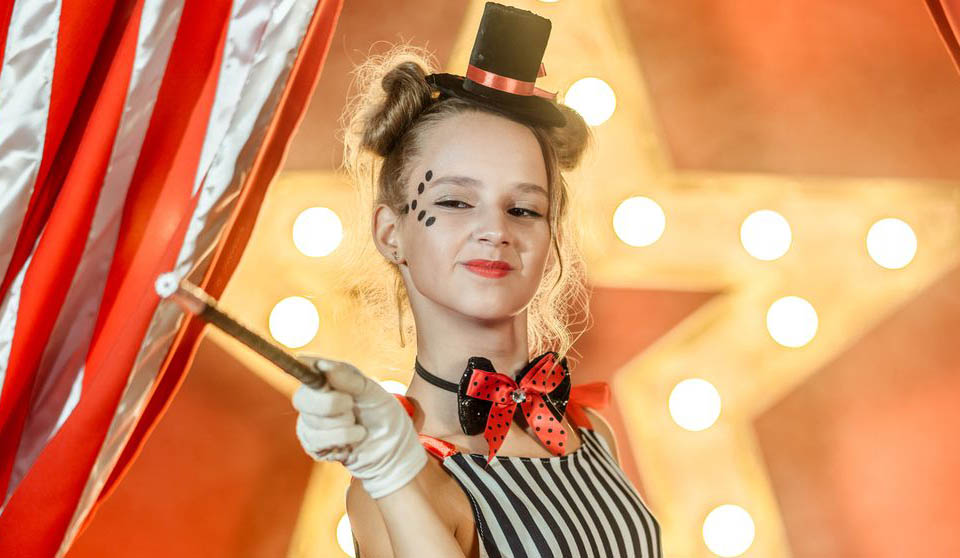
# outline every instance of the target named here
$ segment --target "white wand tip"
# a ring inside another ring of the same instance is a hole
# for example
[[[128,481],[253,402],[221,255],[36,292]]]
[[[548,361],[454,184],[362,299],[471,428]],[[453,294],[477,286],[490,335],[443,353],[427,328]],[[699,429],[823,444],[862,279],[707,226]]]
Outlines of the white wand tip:
[[[162,298],[167,298],[177,291],[179,283],[174,272],[170,272],[159,275],[155,282],[155,292]]]

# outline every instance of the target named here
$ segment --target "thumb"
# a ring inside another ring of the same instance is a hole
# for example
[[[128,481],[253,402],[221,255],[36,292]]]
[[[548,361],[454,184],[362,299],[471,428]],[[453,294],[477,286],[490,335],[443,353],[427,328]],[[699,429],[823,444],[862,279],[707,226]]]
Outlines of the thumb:
[[[330,387],[338,391],[344,392],[354,396],[359,395],[365,388],[369,379],[354,366],[346,362],[317,358],[313,363],[316,368],[325,374]]]

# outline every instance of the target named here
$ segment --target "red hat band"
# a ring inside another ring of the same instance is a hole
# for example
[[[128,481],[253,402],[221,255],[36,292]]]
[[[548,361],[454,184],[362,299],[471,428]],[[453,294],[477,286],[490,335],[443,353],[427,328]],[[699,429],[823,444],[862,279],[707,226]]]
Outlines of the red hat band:
[[[555,100],[557,93],[552,93],[539,88],[535,86],[535,82],[524,81],[511,78],[487,71],[468,63],[468,65],[465,77],[478,84],[491,88],[518,95],[526,96],[535,95],[546,98],[550,100]],[[545,66],[541,62],[538,77],[546,76]]]

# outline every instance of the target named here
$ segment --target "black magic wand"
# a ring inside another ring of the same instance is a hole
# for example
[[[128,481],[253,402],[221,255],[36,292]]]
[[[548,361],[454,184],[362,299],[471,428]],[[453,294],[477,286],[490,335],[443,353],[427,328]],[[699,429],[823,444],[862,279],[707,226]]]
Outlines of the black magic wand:
[[[171,298],[187,312],[191,313],[212,324],[260,354],[285,372],[312,388],[319,389],[326,385],[326,377],[322,372],[299,360],[289,352],[249,329],[219,309],[216,300],[200,288],[184,280],[178,283],[174,272],[160,274],[155,283],[155,291],[163,298]]]

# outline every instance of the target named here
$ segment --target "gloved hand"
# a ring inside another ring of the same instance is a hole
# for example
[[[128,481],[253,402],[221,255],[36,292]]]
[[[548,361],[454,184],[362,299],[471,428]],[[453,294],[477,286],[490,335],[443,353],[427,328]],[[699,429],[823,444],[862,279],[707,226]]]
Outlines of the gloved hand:
[[[428,459],[425,451],[419,442],[412,421],[396,398],[349,363],[301,355],[299,359],[326,373],[328,382],[323,389],[314,389],[302,384],[292,397],[293,406],[300,412],[296,425],[297,436],[304,450],[316,460],[334,460],[342,462],[352,475],[362,481],[365,490],[375,499],[385,496],[402,487],[415,477],[425,465]]]

